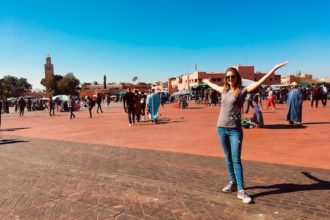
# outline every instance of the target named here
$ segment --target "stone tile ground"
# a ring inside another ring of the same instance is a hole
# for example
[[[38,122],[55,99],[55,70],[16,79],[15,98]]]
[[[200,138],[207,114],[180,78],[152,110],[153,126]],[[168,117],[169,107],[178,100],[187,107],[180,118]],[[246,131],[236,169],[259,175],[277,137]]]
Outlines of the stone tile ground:
[[[246,187],[248,191],[254,198],[254,204],[244,204],[236,198],[236,193],[224,194],[220,190],[227,180],[227,176],[223,158],[128,148],[60,141],[25,138],[13,136],[1,136],[0,147],[0,219],[190,219],[330,219],[329,197],[330,185],[330,172],[327,170],[271,164],[259,162],[244,161]]]

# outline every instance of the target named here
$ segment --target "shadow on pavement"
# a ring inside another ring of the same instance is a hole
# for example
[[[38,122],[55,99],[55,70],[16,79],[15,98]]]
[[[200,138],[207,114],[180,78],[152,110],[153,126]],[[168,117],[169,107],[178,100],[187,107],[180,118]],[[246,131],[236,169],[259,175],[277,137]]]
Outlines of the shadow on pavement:
[[[25,129],[29,129],[32,127],[23,127],[19,128],[12,128],[0,129],[0,131],[13,131]]]
[[[330,122],[305,122],[307,123],[302,123],[304,126],[304,124],[309,125],[313,125],[316,124],[314,125],[321,124],[330,124]]]
[[[106,118],[110,118],[113,116],[107,115],[109,116],[105,115],[101,115],[99,114],[103,114],[101,113],[93,115],[92,114],[92,118],[88,117],[90,116],[88,115],[81,117],[78,116],[77,118],[77,115],[75,119],[71,119],[74,120],[88,120],[95,119]],[[68,117],[67,115],[68,119],[70,119],[69,115]]]
[[[9,144],[11,144],[23,142],[30,142],[28,141],[21,140],[15,139],[1,139],[0,141],[0,145]]]
[[[184,118],[171,119],[169,118],[159,118],[157,124],[162,124],[177,123],[185,122],[184,119]],[[142,120],[137,124],[140,125],[150,125],[154,124],[151,120],[147,119],[149,120]]]
[[[277,184],[266,186],[256,186],[245,188],[248,189],[273,189],[273,190],[262,192],[252,195],[250,196],[254,198],[274,194],[280,194],[294,192],[302,191],[319,190],[330,190],[330,181],[326,181],[318,179],[318,178],[313,176],[307,172],[302,172],[302,174],[303,174],[310,179],[315,181],[317,183],[307,184],[301,184],[303,185],[297,184],[285,183],[281,184]]]
[[[303,129],[307,127],[303,125],[297,125],[281,124],[272,124],[268,125],[265,125],[261,128],[268,129]]]
[[[189,107],[186,109],[203,109],[207,107],[205,107]]]
[[[162,124],[175,123],[179,123],[184,122],[182,117],[180,120],[175,119],[177,120],[175,120],[167,118],[161,118],[158,120],[158,124]]]

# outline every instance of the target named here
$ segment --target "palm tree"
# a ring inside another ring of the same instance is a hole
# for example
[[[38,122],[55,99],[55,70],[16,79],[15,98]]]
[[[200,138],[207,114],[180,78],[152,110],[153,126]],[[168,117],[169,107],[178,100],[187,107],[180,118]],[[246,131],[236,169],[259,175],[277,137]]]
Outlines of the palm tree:
[[[138,79],[137,75],[136,77],[135,75],[132,79],[133,82],[136,83]]]
[[[103,81],[104,89],[106,89],[106,75],[104,75]]]

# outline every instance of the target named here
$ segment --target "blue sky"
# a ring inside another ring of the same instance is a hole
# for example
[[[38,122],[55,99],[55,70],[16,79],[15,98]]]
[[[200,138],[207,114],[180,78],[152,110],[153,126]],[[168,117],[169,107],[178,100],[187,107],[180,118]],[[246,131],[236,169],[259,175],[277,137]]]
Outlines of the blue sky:
[[[290,64],[277,72],[283,76],[300,71],[304,73],[312,73],[315,78],[330,77],[330,16],[328,12],[330,5],[328,0],[301,1],[271,0],[267,1],[261,0],[234,0],[230,1],[192,0],[97,0],[90,1],[66,0],[49,1],[44,0],[0,0],[0,78],[7,74],[27,78],[35,88],[43,88],[39,83],[44,76],[45,57],[49,54],[52,58],[56,74],[63,75],[72,71],[81,82],[102,82],[104,73],[110,82],[130,81],[136,74],[140,81],[153,82],[193,71],[196,63],[200,70],[212,72],[223,71],[228,67],[236,64],[247,65],[254,65],[256,70],[266,72],[276,63],[289,60]]]

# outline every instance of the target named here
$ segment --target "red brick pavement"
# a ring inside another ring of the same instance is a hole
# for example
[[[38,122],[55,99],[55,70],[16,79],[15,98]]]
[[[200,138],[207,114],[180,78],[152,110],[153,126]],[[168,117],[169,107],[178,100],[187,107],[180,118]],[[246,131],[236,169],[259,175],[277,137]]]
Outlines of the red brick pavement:
[[[128,126],[127,117],[121,106],[113,106],[109,108],[104,108],[104,114],[96,114],[94,109],[94,117],[90,119],[86,110],[76,113],[77,119],[69,120],[69,113],[56,112],[56,116],[49,117],[46,112],[36,112],[28,113],[21,119],[17,114],[3,115],[1,134],[37,138],[117,146],[175,152],[221,157],[223,156],[216,133],[216,124],[219,112],[219,107],[207,107],[190,103],[190,109],[175,109],[171,103],[160,109],[161,119],[157,126],[147,121],[143,121],[131,127]],[[329,151],[330,143],[329,135],[330,125],[330,108],[310,108],[310,102],[306,101],[303,108],[303,122],[304,128],[291,128],[284,119],[286,114],[286,105],[277,105],[277,111],[264,110],[266,129],[245,129],[242,158],[246,160],[259,161],[271,163],[330,169],[330,155]]]
[[[279,219],[284,220],[301,219],[330,219],[330,209],[328,192],[330,188],[330,175],[328,170],[244,161],[245,184],[248,191],[254,200],[254,204],[243,204],[236,196],[236,192],[224,194],[221,190],[227,181],[227,175],[223,158],[210,157],[178,153],[87,144],[39,139],[23,138],[14,138],[7,136],[0,139],[0,219],[54,219],[77,219],[81,220],[102,219],[121,219],[176,220],[181,219],[185,220],[198,219],[204,220],[227,219],[257,219],[264,220]]]

